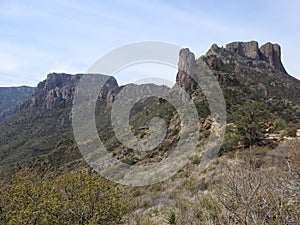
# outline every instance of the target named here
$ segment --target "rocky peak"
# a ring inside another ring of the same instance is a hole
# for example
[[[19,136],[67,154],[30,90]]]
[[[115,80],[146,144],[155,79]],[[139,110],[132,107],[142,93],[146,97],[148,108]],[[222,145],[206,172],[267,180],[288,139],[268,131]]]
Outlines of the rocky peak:
[[[277,69],[284,73],[287,73],[283,66],[282,62],[281,61],[281,49],[279,45],[277,44],[273,44],[269,42],[263,45],[259,48],[258,42],[254,41],[251,41],[247,42],[235,42],[227,44],[225,49],[230,52],[240,55],[240,56],[249,58],[255,60],[259,60],[264,61],[268,63],[276,69]]]
[[[78,74],[74,75],[62,73],[51,73],[47,75],[47,79],[39,84],[37,90],[33,95],[29,103],[29,107],[38,108],[60,108],[69,107],[72,105],[74,93],[75,93],[75,89],[81,78],[84,74]],[[109,91],[118,87],[117,81],[113,77],[109,77],[107,82],[104,86],[102,91],[101,89],[100,97],[106,99],[107,95]]]
[[[189,74],[193,71],[195,66],[196,66],[196,62],[195,55],[187,48],[183,49],[181,49],[179,53],[178,72],[176,78],[176,82],[179,86],[184,88],[187,91],[191,91],[195,89],[197,85],[196,84],[188,75]]]
[[[196,59],[193,53],[186,48],[181,50],[179,53],[178,71],[176,79],[177,85],[184,88],[189,93],[196,89],[197,83],[188,75],[193,73],[201,60],[205,61],[208,66],[213,72],[224,84],[241,82],[249,86],[251,80],[258,84],[254,88],[255,90],[260,88],[265,96],[276,92],[276,88],[273,84],[276,79],[278,84],[284,84],[284,81],[290,79],[281,62],[281,47],[277,44],[267,43],[259,47],[258,42],[254,41],[250,41],[248,42],[235,42],[227,44],[226,47],[219,47],[215,44],[213,44],[206,54],[198,59]],[[274,88],[264,88],[263,83],[267,83],[271,81]],[[236,77],[232,78],[232,73]]]
[[[239,55],[247,57],[253,59],[259,60],[260,58],[260,53],[258,45],[259,44],[255,41],[252,41],[248,42],[236,42],[230,43],[226,45],[226,49],[233,52],[238,54]]]
[[[281,47],[277,44],[273,44],[269,42],[260,47],[261,59],[269,63],[275,67],[277,69],[285,73],[287,73],[283,66],[282,62],[281,61]]]
[[[80,79],[81,75],[75,75],[73,76],[68,74],[62,73],[51,73],[47,75],[47,79],[43,82],[41,82],[39,86],[41,85],[45,90],[49,91],[56,88],[61,88],[64,86],[72,86]]]
[[[30,101],[28,102],[28,106],[34,108],[56,108],[67,107],[72,104],[72,98],[74,94],[75,88],[81,78],[80,74],[76,75],[72,75],[63,73],[51,73],[47,75],[47,79],[39,83],[37,88],[35,92],[32,96]]]

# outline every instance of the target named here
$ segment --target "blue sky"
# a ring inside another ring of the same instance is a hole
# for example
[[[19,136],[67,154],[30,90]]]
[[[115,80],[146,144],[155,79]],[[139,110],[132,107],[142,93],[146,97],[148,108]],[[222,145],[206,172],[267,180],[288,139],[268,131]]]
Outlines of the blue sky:
[[[300,26],[299,4],[297,0],[285,1],[254,0],[226,1],[213,0],[209,1],[175,1],[112,0],[108,1],[48,0],[41,1],[37,0],[0,0],[0,86],[8,86],[27,85],[36,86],[38,82],[44,80],[48,72],[60,72],[75,73],[84,72],[101,56],[113,49],[126,44],[139,41],[154,40],[170,42],[181,46],[190,48],[197,56],[204,54],[212,44],[216,43],[221,46],[229,42],[240,40],[246,41],[257,40],[261,45],[268,41],[279,43],[282,48],[283,63],[290,74],[300,78],[300,69],[298,65]],[[116,77],[122,84],[136,78],[124,73]],[[175,73],[167,76],[175,77]]]

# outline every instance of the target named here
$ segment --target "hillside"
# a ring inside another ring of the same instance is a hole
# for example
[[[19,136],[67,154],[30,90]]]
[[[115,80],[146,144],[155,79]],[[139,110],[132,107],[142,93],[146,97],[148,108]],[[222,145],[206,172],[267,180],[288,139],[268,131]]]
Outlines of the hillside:
[[[281,47],[277,44],[266,43],[260,47],[256,41],[249,42],[234,42],[222,47],[213,44],[205,55],[198,58],[188,49],[182,49],[179,53],[179,68],[176,78],[176,85],[172,88],[162,87],[152,84],[151,88],[158,91],[162,88],[171,95],[178,92],[180,86],[188,93],[188,101],[192,101],[196,107],[199,124],[193,124],[198,133],[196,150],[188,158],[188,163],[168,180],[144,187],[127,187],[122,190],[125,197],[130,199],[132,209],[124,217],[133,224],[142,224],[146,217],[149,224],[178,224],[202,224],[205,216],[207,224],[229,224],[234,222],[238,224],[256,224],[248,221],[248,212],[262,219],[263,211],[255,214],[253,209],[248,209],[244,199],[240,199],[240,208],[236,204],[233,212],[222,214],[228,203],[235,201],[223,195],[224,204],[216,202],[215,185],[224,185],[224,191],[230,196],[232,190],[222,182],[222,177],[229,180],[237,177],[230,177],[231,172],[241,175],[245,173],[248,177],[244,178],[260,181],[267,178],[270,183],[258,183],[264,188],[257,197],[256,207],[268,198],[268,188],[281,192],[271,174],[273,169],[284,184],[284,178],[296,183],[294,175],[298,173],[298,144],[294,141],[291,145],[292,154],[284,144],[287,139],[296,140],[300,126],[300,81],[288,74],[281,61]],[[21,95],[26,101],[17,105],[15,110],[0,121],[0,167],[3,174],[13,174],[28,168],[46,171],[54,176],[53,181],[58,188],[62,188],[56,181],[56,176],[63,176],[83,168],[90,168],[84,160],[75,142],[72,127],[72,107],[77,87],[84,74],[71,75],[67,74],[52,73],[47,75],[47,79],[40,83],[32,95]],[[166,135],[163,141],[151,151],[137,152],[121,143],[116,136],[111,120],[111,109],[119,93],[134,91],[138,89],[143,90],[134,94],[142,96],[146,95],[148,86],[129,84],[120,87],[114,77],[97,74],[103,79],[107,79],[105,87],[98,95],[95,115],[98,135],[108,151],[117,159],[129,165],[151,166],[164,161],[174,152],[181,139],[193,137],[194,133],[189,130],[184,130],[185,126],[180,119],[180,114],[172,104],[164,99],[155,97],[145,98],[138,101],[130,111],[129,117],[131,130],[139,140],[146,140],[156,128],[151,128],[151,122],[154,117],[162,117],[166,125]],[[210,69],[209,74],[219,82],[224,97],[226,110],[226,124],[222,122],[223,115],[211,115],[210,108],[211,103],[205,94],[205,87],[201,87],[190,75],[202,71],[203,63]],[[201,164],[206,144],[220,133],[226,129],[225,137],[217,158],[211,157],[211,164],[202,171]],[[298,184],[291,183],[286,193],[293,203],[288,203],[293,211],[299,206],[299,200],[292,198],[299,188]],[[242,195],[254,187],[243,186],[248,180],[239,186]],[[247,218],[242,221],[234,217],[244,210]],[[286,168],[285,160],[291,163],[290,172],[295,170],[294,174],[284,172]],[[278,162],[278,168],[272,168],[275,157]],[[90,120],[81,128],[83,132],[90,124]],[[197,211],[197,207],[204,207],[202,212]],[[17,101],[13,99],[6,102],[12,104]],[[263,220],[274,222],[271,217]],[[281,216],[277,224],[283,224]],[[235,218],[230,222],[231,215]],[[297,157],[291,158],[294,153]],[[280,172],[280,167],[285,168]]]
[[[19,87],[1,87],[0,90],[0,119],[15,112],[18,106],[19,105],[20,105],[30,98],[30,97],[33,93],[35,89],[36,88],[26,86],[23,86]]]
[[[300,127],[300,109],[299,105],[300,93],[300,81],[287,74],[281,62],[281,56],[280,47],[269,43],[258,49],[258,42],[235,42],[221,48],[216,45],[212,46],[206,54],[198,59],[187,49],[183,49],[180,53],[180,64],[187,68],[196,66],[198,61],[205,61],[219,81],[225,98],[227,113],[227,123],[235,126],[240,123],[251,123],[251,121],[242,121],[240,111],[244,108],[254,109],[258,115],[260,107],[263,117],[257,116],[256,120],[260,120],[261,126],[257,130],[274,130],[274,121],[279,118],[284,120],[290,127]],[[26,102],[19,106],[19,112],[1,123],[1,150],[0,155],[1,165],[22,164],[23,160],[30,161],[35,158],[52,152],[65,141],[73,143],[70,112],[76,85],[80,79],[81,75],[56,74],[48,74],[47,79],[39,84],[34,93]],[[143,126],[160,110],[164,118],[168,117],[168,124],[172,120],[173,131],[169,130],[169,139],[174,141],[172,145],[176,144],[175,140],[178,135],[174,130],[178,129],[176,116],[172,115],[174,111],[166,101],[158,106],[154,103],[154,107],[144,106],[149,109],[146,119],[142,113],[144,105],[136,105],[134,121],[136,128]],[[179,71],[177,75],[177,84],[187,90],[193,98],[199,113],[200,120],[206,121],[210,113],[205,97],[196,83],[183,72]],[[226,137],[230,137],[230,143],[225,142],[224,150],[233,150],[238,145],[244,145],[249,146],[250,142],[255,141],[259,144],[265,144],[262,137],[255,137],[255,133],[247,140],[243,140],[240,133],[244,132],[242,126],[236,134],[227,128]],[[112,132],[103,133],[108,143],[108,147],[113,145],[115,151],[129,151],[120,146],[120,150],[116,149],[116,140],[114,136],[108,121],[101,120],[99,124],[107,124],[106,128]],[[108,89],[102,97],[103,101],[99,115],[109,119],[110,93]],[[113,77],[109,88],[117,93],[119,88]],[[79,152],[75,150],[74,160],[79,158]],[[120,155],[127,161],[133,161],[126,156]],[[68,156],[66,163],[73,158]],[[169,149],[164,143],[164,149]],[[62,159],[59,165],[64,164]],[[71,149],[77,149],[74,145]],[[139,118],[139,114],[143,116]]]
[[[228,130],[226,134],[232,145],[234,141],[238,142],[248,148],[252,141],[262,145],[268,144],[263,139],[269,134],[276,131],[276,121],[284,120],[288,126],[299,128],[300,122],[300,111],[299,107],[300,91],[299,92],[300,83],[297,79],[289,75],[284,68],[281,62],[281,54],[280,45],[268,43],[258,48],[258,42],[236,42],[228,44],[224,47],[219,47],[214,44],[205,55],[197,59],[187,48],[180,52],[182,61],[185,66],[193,68],[202,61],[205,61],[219,81],[226,102]],[[187,76],[184,72],[179,71],[177,75],[177,83],[181,86],[190,91],[192,96],[197,96],[199,88],[194,81]],[[231,149],[235,146],[226,146],[227,142],[226,139],[223,146],[224,150]]]
[[[71,110],[74,93],[76,85],[79,81],[82,75],[54,74],[48,74],[46,81],[40,82],[35,92],[31,95],[29,99],[22,104],[18,106],[18,111],[0,123],[1,141],[0,154],[1,166],[6,171],[14,170],[22,165],[35,160],[39,161],[40,156],[45,155],[41,161],[49,159],[51,163],[60,166],[80,158],[80,154],[73,141],[73,137],[71,123]],[[111,78],[108,88],[110,89],[118,87],[117,83],[114,78]],[[107,98],[105,93],[101,98]]]

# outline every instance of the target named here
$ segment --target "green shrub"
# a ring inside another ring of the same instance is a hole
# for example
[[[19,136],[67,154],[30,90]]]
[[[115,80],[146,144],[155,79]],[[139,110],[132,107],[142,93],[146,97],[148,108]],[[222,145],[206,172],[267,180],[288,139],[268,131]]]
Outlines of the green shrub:
[[[84,170],[80,170],[73,172],[69,172],[53,178],[42,175],[35,169],[23,169],[15,175],[11,181],[7,182],[2,181],[0,187],[0,202],[6,203],[1,206],[0,215],[1,224],[67,224],[120,224],[122,217],[128,209],[127,204],[122,199],[122,193],[116,186],[97,174]]]
[[[281,118],[277,118],[274,122],[274,126],[276,131],[280,131],[285,129],[287,128],[287,124],[285,120]]]

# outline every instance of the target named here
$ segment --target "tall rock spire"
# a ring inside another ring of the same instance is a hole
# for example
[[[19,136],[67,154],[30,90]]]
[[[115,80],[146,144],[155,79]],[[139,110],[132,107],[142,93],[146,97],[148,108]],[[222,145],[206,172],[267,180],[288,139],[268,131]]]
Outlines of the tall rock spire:
[[[261,57],[261,59],[269,63],[275,67],[277,69],[285,73],[287,73],[281,61],[281,47],[277,44],[273,44],[269,42],[260,47]]]

